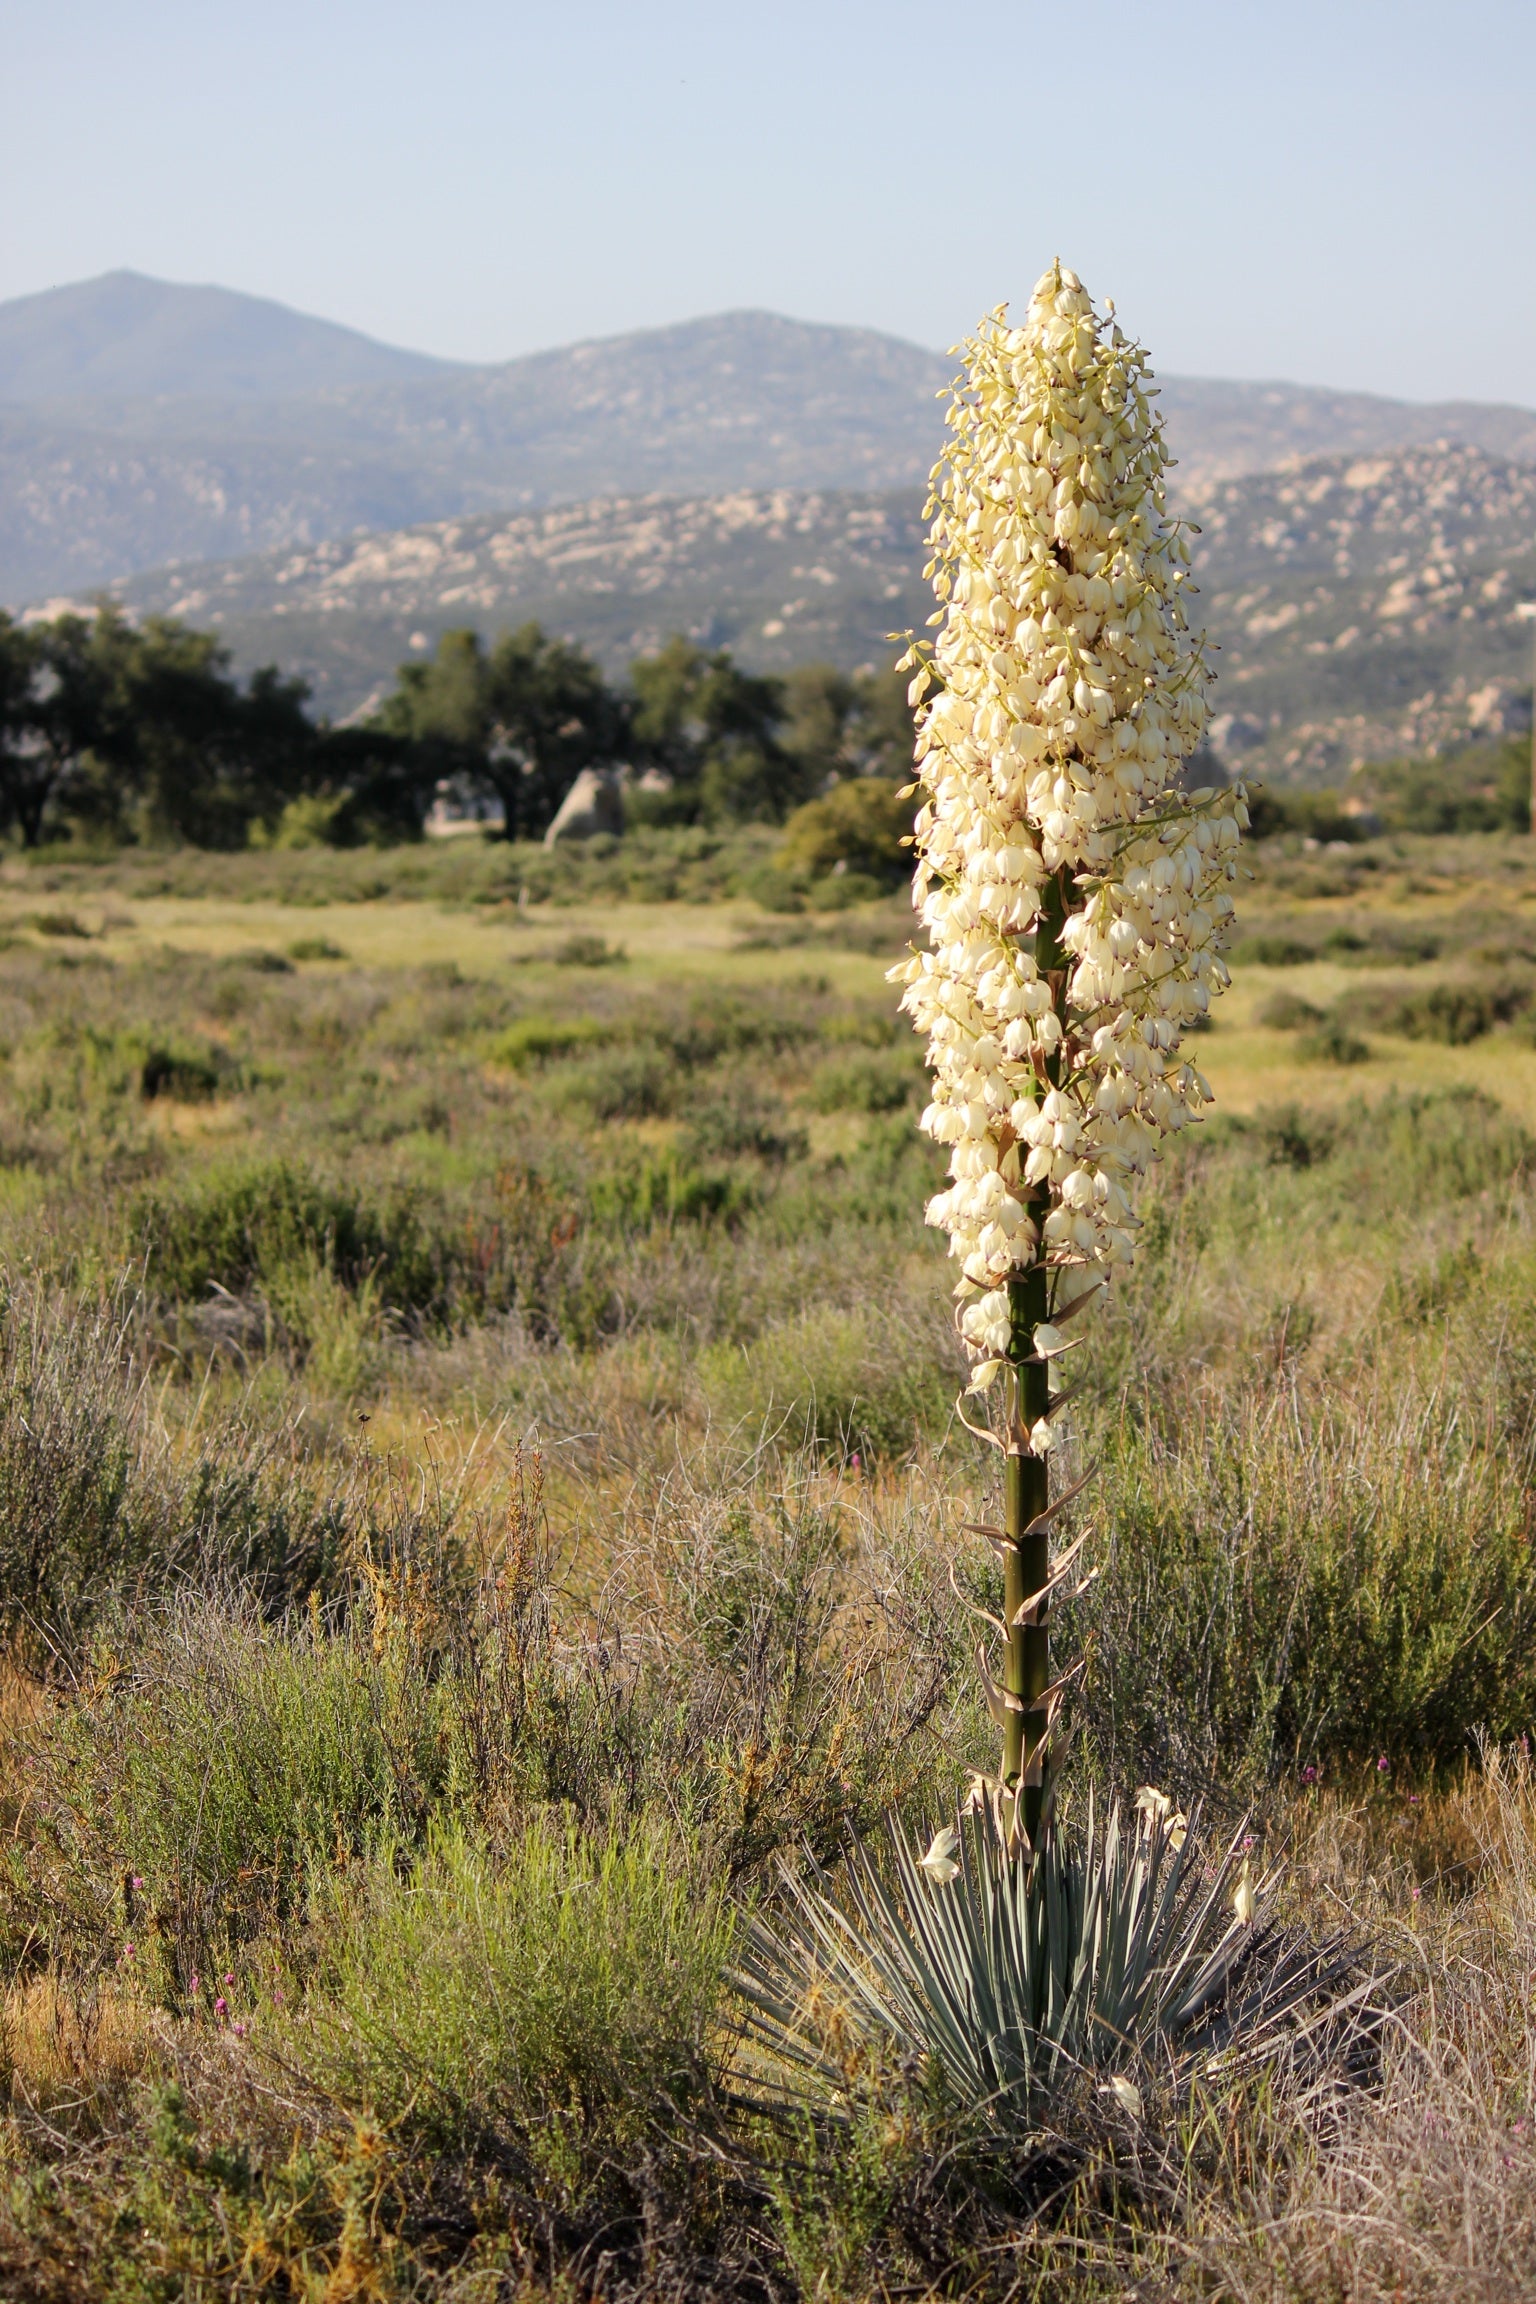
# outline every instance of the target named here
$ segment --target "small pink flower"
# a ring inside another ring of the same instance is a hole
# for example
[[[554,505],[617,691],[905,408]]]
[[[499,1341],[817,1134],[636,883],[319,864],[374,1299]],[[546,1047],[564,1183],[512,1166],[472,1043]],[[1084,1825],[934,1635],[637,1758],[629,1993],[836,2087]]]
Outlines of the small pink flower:
[[[199,1994],[201,1987],[201,1980],[198,1972],[193,1972],[190,1979],[190,1994],[195,1997]]]
[[[135,1945],[130,1941],[124,1943],[122,1958],[125,1960],[132,1960],[135,1955]]]
[[[1251,1851],[1255,1845],[1255,1836],[1251,1833],[1244,1836],[1241,1845],[1244,1852]]]
[[[1378,1758],[1377,1767],[1378,1772],[1385,1772],[1389,1770],[1390,1766],[1389,1759],[1384,1755]]]
[[[134,1875],[131,1880],[131,1885],[134,1891],[141,1892],[144,1887],[144,1882],[142,1877]]]
[[[282,1989],[274,1987],[272,1994],[273,2005],[280,2006],[284,2005],[284,1995]]]
[[[233,2036],[243,2040],[247,2033],[247,2026],[241,2022],[237,2022],[232,2027]]]
[[[227,2002],[221,1994],[214,2000],[214,2013],[221,2021],[227,2014]]]
[[[1301,1770],[1301,1779],[1303,1783],[1308,1784],[1316,1783],[1320,1774],[1316,1765],[1309,1764]]]
[[[1413,1902],[1421,1899],[1421,1891],[1419,1886],[1415,1885],[1411,1893]]]
[[[223,1981],[226,1986],[232,1986],[236,1980],[233,1972],[227,1972],[224,1976]]]

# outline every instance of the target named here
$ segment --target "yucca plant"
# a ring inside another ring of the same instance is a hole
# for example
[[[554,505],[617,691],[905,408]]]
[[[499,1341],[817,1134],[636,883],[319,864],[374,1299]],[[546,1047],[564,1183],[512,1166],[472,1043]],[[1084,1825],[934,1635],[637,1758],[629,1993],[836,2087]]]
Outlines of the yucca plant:
[[[1049,1610],[1075,1573],[1072,1551],[1052,1565],[1049,1459],[1066,1395],[1052,1373],[1080,1338],[1064,1333],[1134,1253],[1136,1187],[1163,1137],[1200,1115],[1212,1092],[1180,1043],[1229,979],[1222,957],[1245,807],[1243,787],[1186,787],[1185,764],[1206,729],[1206,669],[1185,613],[1189,548],[1165,505],[1165,454],[1145,358],[1059,262],[1037,283],[1023,329],[998,308],[968,343],[929,500],[937,638],[907,651],[918,724],[915,899],[929,944],[894,972],[935,1076],[922,1127],[951,1148],[950,1185],[927,1208],[960,1265],[958,1327],[975,1363],[969,1389],[993,1399],[992,1427],[971,1426],[1003,1453],[1003,1525],[982,1530],[1002,1566],[1001,1667],[978,1660],[1002,1747],[995,1789],[1010,1840],[1027,1856],[1048,1815],[1052,1739],[1069,1675],[1050,1668]]]
[[[1160,1796],[1143,1794],[1131,1826],[1115,1807],[1097,1824],[1091,1802],[1080,1840],[1047,1829],[1031,1861],[1023,1863],[994,1806],[976,1806],[919,1858],[898,1819],[888,1819],[889,1868],[860,1845],[834,1878],[814,1865],[784,1869],[784,1903],[777,1924],[755,1917],[735,1983],[750,2009],[749,2029],[788,2081],[844,2097],[861,2064],[876,2070],[891,2058],[924,2067],[977,2135],[1026,2135],[1068,2081],[1088,2079],[1136,2117],[1142,2110],[1138,2071],[1214,2077],[1294,2046],[1305,2012],[1319,2002],[1331,2022],[1351,1954],[1343,1941],[1319,1948],[1257,1930],[1279,1867],[1252,1881],[1241,1829],[1213,1867],[1194,1862],[1187,1823]]]
[[[823,2030],[876,2037],[926,2061],[956,2101],[984,2120],[1027,2123],[1066,2070],[1103,2068],[1239,2024],[1251,2045],[1272,2034],[1318,1981],[1315,1965],[1250,1959],[1269,1880],[1255,1885],[1236,1851],[1198,1862],[1186,1820],[1149,1787],[1128,1830],[1116,1811],[1071,1833],[1054,1817],[1065,1674],[1050,1663],[1050,1609],[1075,1583],[1083,1533],[1052,1560],[1051,1533],[1088,1478],[1051,1497],[1050,1461],[1068,1391],[1053,1376],[1080,1333],[1065,1333],[1134,1254],[1136,1187],[1164,1136],[1200,1116],[1211,1091],[1180,1042],[1229,979],[1222,957],[1245,807],[1242,787],[1191,786],[1184,768],[1205,730],[1205,667],[1185,614],[1189,550],[1165,503],[1163,446],[1143,355],[1058,263],[1038,283],[1022,330],[999,308],[967,344],[930,500],[937,639],[907,652],[918,722],[915,898],[929,943],[895,971],[935,1079],[922,1127],[951,1148],[950,1183],[928,1206],[960,1266],[958,1325],[992,1421],[967,1426],[1002,1453],[1002,1525],[977,1527],[1001,1566],[1002,1611],[976,1607],[1002,1646],[998,1670],[977,1650],[987,1704],[1002,1736],[997,1775],[976,1777],[960,1815],[918,1858],[894,1822],[890,1880],[867,1847],[854,1850],[841,1882],[791,1874],[781,1926],[759,1925],[741,1980],[760,2038],[803,2074],[832,2073]]]

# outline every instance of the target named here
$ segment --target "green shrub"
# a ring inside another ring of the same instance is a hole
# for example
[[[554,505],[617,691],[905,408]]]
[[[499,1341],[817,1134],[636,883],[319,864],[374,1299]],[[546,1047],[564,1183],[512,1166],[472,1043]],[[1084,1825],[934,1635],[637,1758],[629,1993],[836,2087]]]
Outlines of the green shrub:
[[[719,1885],[688,1880],[675,1832],[633,1823],[590,1838],[553,1819],[532,1822],[496,1862],[458,1837],[438,1833],[428,1853],[405,1875],[387,1855],[372,1865],[359,1889],[335,1893],[325,1969],[326,2000],[300,2050],[321,2085],[384,2119],[446,2143],[510,2146],[543,2195],[575,2204],[601,2181],[610,2156],[642,2154],[657,2122],[705,2096],[716,2051],[710,2035],[734,1928]]]
[[[806,1156],[807,1140],[804,1131],[791,1125],[781,1100],[762,1093],[745,1084],[738,1084],[733,1092],[720,1093],[695,1107],[685,1137],[687,1156],[700,1164],[749,1156],[775,1164]]]
[[[1233,961],[1268,967],[1279,967],[1308,964],[1317,958],[1317,946],[1302,941],[1297,937],[1280,933],[1268,933],[1248,936],[1240,939],[1233,948]]]
[[[216,1286],[234,1295],[259,1287],[274,1295],[302,1293],[318,1273],[330,1274],[350,1290],[374,1279],[379,1300],[402,1310],[442,1311],[453,1293],[452,1251],[425,1223],[418,1195],[402,1188],[376,1201],[359,1188],[330,1182],[292,1161],[270,1160],[208,1171],[175,1191],[163,1187],[140,1196],[130,1212],[133,1237],[144,1244],[150,1281],[167,1296],[194,1303]]]
[[[72,1789],[82,1822],[127,1872],[140,1878],[173,1951],[172,1990],[186,1990],[190,1974],[266,1918],[301,1908],[310,1861],[345,1863],[381,1841],[420,1831],[444,1776],[443,1740],[431,1690],[408,1642],[386,1642],[378,1655],[364,1637],[329,1636],[315,1624],[296,1628],[203,1606],[188,1606],[142,1641],[132,1666],[104,1695],[66,1718],[59,1744],[74,1760]]]
[[[1335,1017],[1321,1023],[1316,1029],[1303,1033],[1297,1041],[1297,1051],[1305,1060],[1348,1066],[1367,1060],[1371,1054],[1368,1044],[1350,1031]]]
[[[1519,1732],[1536,1707],[1536,1597],[1524,1528],[1520,1477],[1459,1428],[1460,1410],[1412,1384],[1394,1347],[1389,1383],[1377,1394],[1366,1380],[1276,1409],[1264,1388],[1182,1409],[1176,1429],[1146,1429],[1131,1406],[1092,1442],[1104,1465],[1097,1501],[1109,1531],[1103,1572],[1076,1620],[1114,1667],[1090,1676],[1086,1703],[1111,1772],[1253,1785],[1304,1765],[1378,1759],[1449,1765],[1468,1752],[1479,1728],[1498,1740]]]
[[[486,1045],[487,1060],[520,1071],[590,1047],[604,1045],[617,1036],[617,1025],[594,1017],[555,1018],[544,1016],[525,1016],[508,1025]]]
[[[885,1115],[918,1104],[923,1098],[926,1077],[918,1051],[894,1047],[835,1059],[819,1068],[811,1082],[811,1100],[816,1111],[828,1114],[846,1112]]]
[[[1382,1030],[1401,1037],[1433,1041],[1452,1046],[1466,1045],[1529,1008],[1536,993],[1536,983],[1527,978],[1506,976],[1480,981],[1445,981],[1396,997],[1381,995],[1369,1008],[1370,1019]]]
[[[1291,1031],[1322,1023],[1324,1013],[1310,1002],[1291,993],[1281,991],[1266,1002],[1259,1012],[1259,1022],[1272,1029]]]
[[[777,860],[781,869],[810,881],[822,882],[839,869],[862,880],[872,896],[896,885],[911,868],[910,850],[903,844],[910,839],[913,818],[912,801],[898,798],[891,787],[876,777],[846,778],[821,797],[806,803],[788,818]]]
[[[782,915],[794,915],[805,911],[805,897],[801,877],[779,865],[766,865],[746,876],[741,892],[766,911]],[[771,943],[763,948],[774,948]]]
[[[593,968],[625,964],[628,956],[623,947],[610,946],[603,936],[583,933],[569,936],[549,955],[556,966]]]
[[[698,1373],[712,1416],[730,1426],[777,1435],[787,1445],[820,1444],[840,1455],[899,1456],[945,1428],[963,1378],[940,1336],[868,1305],[846,1310],[823,1304],[767,1331],[746,1347],[712,1346],[699,1355]]]
[[[621,1232],[648,1232],[659,1224],[690,1223],[738,1216],[753,1204],[755,1195],[750,1184],[739,1171],[700,1169],[672,1152],[627,1159],[622,1165],[593,1173],[587,1190],[592,1219],[602,1227]]]
[[[237,1580],[262,1605],[273,1607],[335,1582],[347,1519],[343,1506],[294,1478],[289,1435],[210,1420],[193,1445],[174,1451],[155,1421],[146,1368],[134,1355],[135,1302],[129,1295],[69,1297],[35,1285],[15,1288],[0,1302],[0,1635],[37,1670],[69,1669],[99,1623],[193,1578]]]
[[[161,1098],[182,1102],[204,1102],[239,1085],[239,1068],[224,1050],[211,1046],[203,1049],[157,1045],[147,1051],[140,1069],[141,1092],[146,1100]]]
[[[561,1103],[575,1107],[600,1122],[665,1116],[674,1109],[679,1087],[674,1068],[656,1043],[643,1041],[637,1045],[618,1046],[582,1064],[563,1067],[555,1077],[554,1092]]]

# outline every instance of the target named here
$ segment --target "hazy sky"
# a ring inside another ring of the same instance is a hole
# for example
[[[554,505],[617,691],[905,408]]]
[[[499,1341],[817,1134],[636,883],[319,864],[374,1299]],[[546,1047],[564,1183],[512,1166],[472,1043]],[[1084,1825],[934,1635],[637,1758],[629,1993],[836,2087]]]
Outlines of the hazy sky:
[[[1536,399],[1536,0],[1097,0],[951,0],[947,7],[902,0],[416,0],[136,0],[0,0],[0,297],[124,267],[260,292],[416,348],[481,360],[748,304],[947,344],[995,300],[1020,297],[1058,249],[1175,373],[1299,379],[1422,397]]]

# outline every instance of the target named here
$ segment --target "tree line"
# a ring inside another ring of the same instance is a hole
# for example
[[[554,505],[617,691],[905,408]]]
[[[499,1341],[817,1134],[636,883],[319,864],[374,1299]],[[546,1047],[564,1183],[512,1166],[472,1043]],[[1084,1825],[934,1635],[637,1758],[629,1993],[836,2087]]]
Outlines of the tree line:
[[[303,837],[344,845],[418,838],[436,796],[499,802],[508,839],[540,838],[581,770],[626,770],[629,819],[662,824],[777,822],[842,777],[902,777],[911,758],[912,720],[898,678],[811,664],[781,678],[748,672],[724,649],[708,650],[679,635],[612,683],[585,650],[529,624],[489,645],[470,629],[445,632],[431,660],[402,666],[392,690],[362,724],[336,726],[312,715],[307,685],[268,665],[241,682],[217,637],[164,617],[136,623],[111,606],[24,624],[0,612],[0,832],[29,848],[60,839],[176,842],[223,849]]]

